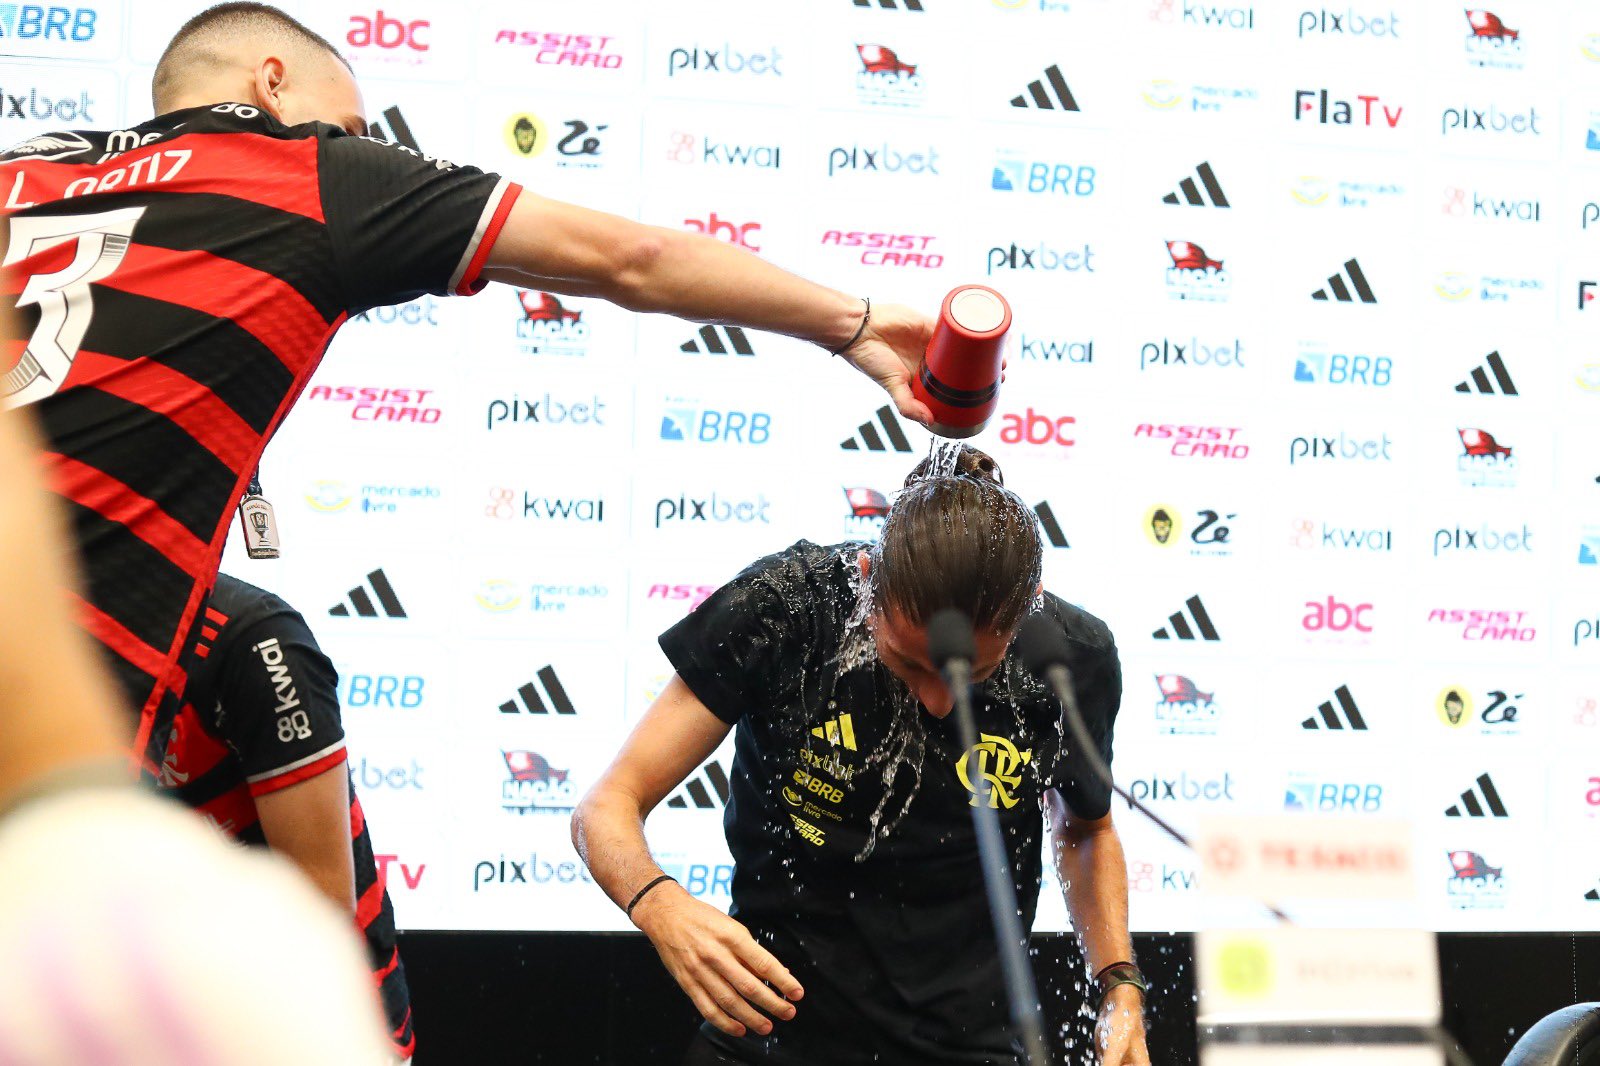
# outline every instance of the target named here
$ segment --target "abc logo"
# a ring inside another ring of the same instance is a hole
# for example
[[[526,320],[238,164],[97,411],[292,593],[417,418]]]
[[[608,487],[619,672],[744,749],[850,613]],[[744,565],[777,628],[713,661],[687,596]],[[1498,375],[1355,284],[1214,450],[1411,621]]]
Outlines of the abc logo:
[[[1075,445],[1075,439],[1070,436],[1068,430],[1076,421],[1074,416],[1065,416],[1054,418],[1036,412],[1030,407],[1022,414],[1004,414],[1000,437],[1003,442],[1014,444],[1025,443],[1037,445],[1055,444],[1064,447]]]
[[[1325,602],[1307,601],[1305,605],[1308,610],[1302,620],[1304,630],[1315,632],[1325,631],[1334,632],[1344,632],[1352,629],[1364,633],[1372,633],[1372,627],[1367,620],[1369,612],[1374,608],[1370,603],[1354,605],[1344,604],[1330,595]]]
[[[373,19],[355,15],[351,20],[352,25],[347,35],[347,42],[354,47],[376,46],[385,50],[404,47],[419,52],[427,51],[430,45],[421,38],[421,32],[430,28],[429,20],[406,21],[388,17],[380,7]]]
[[[685,219],[683,224],[695,232],[711,236],[754,252],[760,252],[760,247],[754,243],[753,235],[761,229],[761,223],[752,222],[740,225],[721,218],[713,211],[707,220]]]

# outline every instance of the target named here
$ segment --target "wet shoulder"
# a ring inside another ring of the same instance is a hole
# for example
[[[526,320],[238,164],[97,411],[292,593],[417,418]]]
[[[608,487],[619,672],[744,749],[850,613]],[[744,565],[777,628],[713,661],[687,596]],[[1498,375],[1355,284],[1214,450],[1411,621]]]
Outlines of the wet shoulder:
[[[1103,620],[1080,607],[1064,600],[1047,590],[1043,595],[1045,612],[1059,623],[1070,641],[1097,652],[1105,652],[1115,648],[1115,639],[1109,627]]]

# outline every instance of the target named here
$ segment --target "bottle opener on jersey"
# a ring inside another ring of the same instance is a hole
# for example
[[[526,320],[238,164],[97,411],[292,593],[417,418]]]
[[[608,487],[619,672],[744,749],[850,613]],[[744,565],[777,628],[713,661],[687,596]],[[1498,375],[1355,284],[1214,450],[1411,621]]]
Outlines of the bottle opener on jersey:
[[[246,491],[239,504],[239,515],[247,554],[250,559],[275,559],[280,557],[280,541],[273,506],[263,497],[258,471],[253,473]]]

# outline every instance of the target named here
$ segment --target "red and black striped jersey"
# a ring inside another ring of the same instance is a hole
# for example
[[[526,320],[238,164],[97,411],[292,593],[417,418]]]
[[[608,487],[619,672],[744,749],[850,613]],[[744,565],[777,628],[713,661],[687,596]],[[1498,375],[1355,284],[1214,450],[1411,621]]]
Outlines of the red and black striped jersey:
[[[147,775],[159,768],[202,603],[219,563],[229,516],[268,440],[310,377],[333,334],[349,315],[423,295],[471,294],[484,286],[479,274],[520,189],[501,178],[317,123],[287,127],[247,104],[222,104],[173,112],[128,130],[37,136],[0,155],[0,193],[10,229],[2,283],[17,307],[21,336],[8,337],[0,357],[0,395],[8,406],[32,404],[45,433],[49,477],[69,512],[86,574],[80,613],[140,714],[136,746]]]
[[[328,772],[350,773],[337,695],[337,673],[299,614],[277,596],[222,573],[203,612],[203,623],[179,712],[172,725],[157,783],[232,837],[249,844],[271,846],[258,816],[255,799]],[[396,1054],[401,1060],[411,1057],[415,1045],[408,989],[398,951],[392,906],[352,778],[349,807],[358,924],[364,937]]]

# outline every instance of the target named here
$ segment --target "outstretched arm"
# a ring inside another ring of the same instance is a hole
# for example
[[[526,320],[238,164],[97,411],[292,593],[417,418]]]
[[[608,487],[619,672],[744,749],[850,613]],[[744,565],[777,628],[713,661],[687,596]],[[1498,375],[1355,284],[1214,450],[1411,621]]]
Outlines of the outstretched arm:
[[[635,311],[667,313],[694,321],[734,324],[802,339],[832,351],[852,340],[863,321],[863,299],[806,280],[748,252],[716,239],[654,226],[521,191],[482,271],[487,279],[574,295],[601,297]],[[902,306],[873,304],[867,329],[843,354],[846,360],[889,392],[901,414],[925,425],[933,418],[929,409],[910,394],[910,383],[933,331],[931,317]]]
[[[711,713],[676,674],[633,731],[616,758],[579,804],[572,821],[573,842],[598,884],[619,907],[626,908],[639,891],[663,874],[648,850],[643,831],[644,818],[663,798],[717,749],[731,727]],[[747,1028],[765,1035],[772,1023],[754,1008],[781,1019],[791,1018],[802,990],[790,973],[751,937],[745,927],[716,908],[699,901],[676,883],[666,882],[653,887],[635,907],[630,919],[649,937],[670,973],[708,1021],[733,1036],[743,1036]]]

